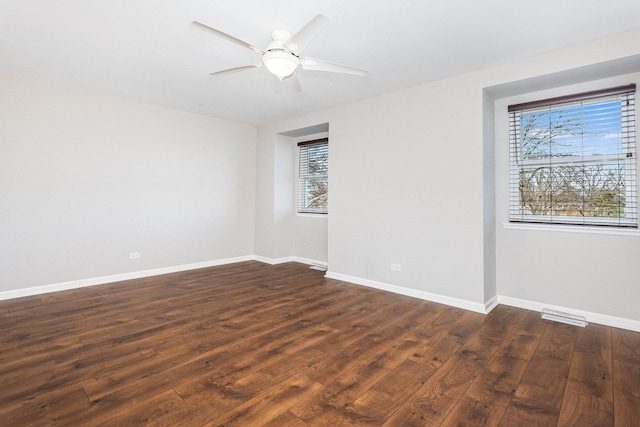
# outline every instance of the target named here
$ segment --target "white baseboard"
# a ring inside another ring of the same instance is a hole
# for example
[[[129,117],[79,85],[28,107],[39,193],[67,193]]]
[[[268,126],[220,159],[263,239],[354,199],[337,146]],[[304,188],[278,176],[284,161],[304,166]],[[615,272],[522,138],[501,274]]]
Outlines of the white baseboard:
[[[496,295],[497,296],[493,296],[490,300],[485,303],[485,313],[489,313],[490,312],[499,305],[498,296]]]
[[[72,281],[40,286],[19,289],[0,292],[0,300],[4,300],[48,293],[85,287],[153,276],[203,268],[254,260],[255,256],[243,256],[241,257],[229,258],[169,267],[112,275]]]
[[[328,271],[324,277],[374,288],[420,299],[452,306],[484,314],[488,313],[487,309],[487,305],[437,294],[427,292],[398,286],[347,275],[330,271]],[[496,306],[494,305],[491,309]]]
[[[269,258],[255,255],[253,258],[254,260],[258,261],[272,265],[275,265],[290,262],[296,262],[309,265],[320,265],[327,266],[327,262],[315,260],[307,258],[300,257],[294,256],[272,259],[274,258]]]
[[[91,286],[147,277],[216,266],[255,260],[261,262],[273,265],[289,262],[297,262],[311,265],[315,264],[324,265],[328,263],[299,257],[290,257],[274,259],[267,258],[255,255],[243,256],[209,261],[140,271],[78,280],[19,289],[0,292],[0,300],[4,300],[42,294]]]
[[[315,260],[307,258],[299,257],[294,257],[294,261],[300,263],[308,265],[315,265],[328,266],[327,262]]]
[[[640,321],[612,316],[603,314],[532,301],[525,300],[497,295],[492,298],[484,304],[476,303],[469,301],[398,286],[328,271],[326,277],[400,294],[456,307],[484,314],[488,313],[501,304],[541,312],[543,308],[584,316],[589,322],[629,330],[640,332]]]
[[[483,304],[413,289],[398,286],[333,272],[327,270],[326,277],[430,301],[448,305],[484,314],[488,313],[500,304],[541,312],[543,308],[584,316],[590,322],[618,328],[640,332],[640,321],[591,312],[549,304],[498,295]],[[297,262],[310,265],[328,265],[324,262],[295,256],[274,259],[253,255],[245,256],[153,269],[65,282],[0,292],[0,300],[4,300],[79,288],[184,271],[223,265],[254,260],[273,265],[289,262]]]
[[[253,261],[254,260],[268,264],[273,265],[275,265],[294,261],[294,257],[286,257],[274,259],[256,255],[254,256],[253,257]]]
[[[599,324],[633,331],[640,332],[640,321],[628,319],[581,310],[549,304],[526,300],[503,296],[498,296],[498,303],[539,312],[544,308],[553,310],[582,316],[586,318],[587,322]]]

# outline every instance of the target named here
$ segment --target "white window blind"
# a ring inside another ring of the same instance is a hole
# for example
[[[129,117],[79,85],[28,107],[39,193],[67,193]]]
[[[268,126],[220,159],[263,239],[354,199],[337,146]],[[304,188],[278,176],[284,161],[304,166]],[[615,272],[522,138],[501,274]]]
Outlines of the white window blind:
[[[510,122],[510,222],[549,223],[638,228],[637,204],[635,122],[635,84],[621,87],[509,106]]]
[[[298,213],[307,213],[328,214],[328,157],[329,153],[328,146],[328,138],[298,143],[299,151],[299,173],[298,196]]]

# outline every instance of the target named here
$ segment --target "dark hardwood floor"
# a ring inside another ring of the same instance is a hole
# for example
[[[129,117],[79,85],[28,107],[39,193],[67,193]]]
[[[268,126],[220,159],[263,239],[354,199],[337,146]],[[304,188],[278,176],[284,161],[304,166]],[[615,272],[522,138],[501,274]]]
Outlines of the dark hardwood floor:
[[[277,266],[248,262],[0,302],[0,426],[78,425],[83,426],[152,425],[163,426],[346,426],[640,426],[640,333],[591,324],[587,329],[541,320],[538,313],[499,305],[489,316],[324,278],[323,273],[295,263]]]

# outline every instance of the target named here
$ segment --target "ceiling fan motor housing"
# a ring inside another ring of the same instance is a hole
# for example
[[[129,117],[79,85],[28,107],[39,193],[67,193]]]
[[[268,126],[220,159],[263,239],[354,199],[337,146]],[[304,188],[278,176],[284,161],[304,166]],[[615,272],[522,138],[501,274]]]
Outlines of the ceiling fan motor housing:
[[[292,75],[297,68],[300,62],[298,58],[286,49],[270,49],[263,55],[262,60],[264,64],[269,70],[269,71],[275,75],[281,80]]]
[[[269,71],[275,75],[281,80],[292,75],[295,71],[300,63],[299,58],[283,45],[292,37],[291,33],[285,30],[276,30],[271,33],[272,41],[267,48],[265,53],[262,58],[262,61]]]

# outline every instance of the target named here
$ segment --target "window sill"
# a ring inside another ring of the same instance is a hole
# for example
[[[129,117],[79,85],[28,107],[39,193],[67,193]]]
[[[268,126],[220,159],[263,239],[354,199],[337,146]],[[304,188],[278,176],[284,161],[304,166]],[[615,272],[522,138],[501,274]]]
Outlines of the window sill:
[[[326,218],[328,217],[328,213],[298,213],[300,212],[296,213],[296,216],[300,217],[319,218]]]
[[[614,235],[640,237],[640,230],[636,229],[623,229],[606,227],[561,225],[533,224],[517,223],[503,223],[503,229],[509,229],[539,231],[566,232],[574,233],[591,234]]]

